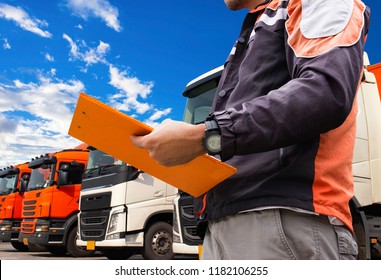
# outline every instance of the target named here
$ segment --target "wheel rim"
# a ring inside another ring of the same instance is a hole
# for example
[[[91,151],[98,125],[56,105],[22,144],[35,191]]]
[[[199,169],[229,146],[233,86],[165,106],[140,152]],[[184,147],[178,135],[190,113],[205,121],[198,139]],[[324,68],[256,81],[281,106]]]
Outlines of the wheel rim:
[[[76,233],[74,240],[74,244],[76,249],[81,252],[89,252],[88,250],[83,248],[84,247],[80,247],[76,245],[76,241],[78,240],[78,236]]]
[[[165,255],[171,252],[172,243],[172,239],[170,234],[168,232],[164,231],[157,231],[154,235],[152,241],[152,248],[155,253],[159,255]]]

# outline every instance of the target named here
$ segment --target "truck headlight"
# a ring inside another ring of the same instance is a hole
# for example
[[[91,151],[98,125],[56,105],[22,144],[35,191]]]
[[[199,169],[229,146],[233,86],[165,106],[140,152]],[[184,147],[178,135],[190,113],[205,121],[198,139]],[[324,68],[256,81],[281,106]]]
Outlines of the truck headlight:
[[[1,226],[0,229],[2,231],[11,231],[11,225],[3,225],[5,226]]]
[[[48,232],[49,230],[49,226],[47,225],[42,225],[40,226],[36,226],[36,227],[35,231],[38,232]]]
[[[118,233],[113,233],[115,234],[111,234],[107,235],[106,240],[120,239],[118,238],[120,238],[120,234]]]
[[[110,233],[117,230],[118,226],[118,222],[122,221],[122,220],[124,216],[124,210],[119,210],[121,211],[114,212],[111,217],[110,220],[108,228],[107,233]]]

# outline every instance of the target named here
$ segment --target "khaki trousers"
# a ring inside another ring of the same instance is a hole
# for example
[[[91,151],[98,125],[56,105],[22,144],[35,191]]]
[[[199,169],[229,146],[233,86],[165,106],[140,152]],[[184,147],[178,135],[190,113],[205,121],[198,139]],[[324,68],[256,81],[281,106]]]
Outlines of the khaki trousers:
[[[216,221],[209,222],[207,231],[204,239],[202,259],[232,259],[281,260],[296,260],[300,259],[307,260],[309,259],[314,260],[355,259],[358,252],[357,244],[350,231],[344,226],[337,226],[330,223],[327,216],[301,213],[285,209],[269,209],[267,210],[255,211],[233,215]]]

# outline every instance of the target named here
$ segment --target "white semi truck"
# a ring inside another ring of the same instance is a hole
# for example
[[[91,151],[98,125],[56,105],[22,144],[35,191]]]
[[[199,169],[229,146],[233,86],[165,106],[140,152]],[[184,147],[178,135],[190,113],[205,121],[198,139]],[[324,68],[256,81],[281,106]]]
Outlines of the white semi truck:
[[[149,175],[93,147],[89,147],[90,151],[87,168],[84,174],[80,196],[80,211],[78,219],[79,234],[76,245],[85,247],[89,250],[99,250],[109,259],[127,259],[135,253],[141,253],[145,259],[165,260],[173,258],[172,242],[173,200],[177,193],[177,189],[156,178]]]
[[[364,58],[364,73],[362,82],[357,95],[359,110],[357,118],[357,128],[355,148],[353,162],[353,171],[355,187],[355,195],[350,202],[355,233],[359,246],[359,259],[381,259],[381,104],[376,77],[381,84],[381,64],[369,66],[369,59],[365,53]],[[222,66],[204,74],[188,83],[183,94],[187,98],[187,102],[184,115],[184,121],[190,123],[196,123],[204,121],[209,112],[222,70]],[[197,235],[195,217],[193,210],[193,197],[180,191],[174,202],[175,206],[174,229],[174,253],[181,253],[197,254],[202,241]]]

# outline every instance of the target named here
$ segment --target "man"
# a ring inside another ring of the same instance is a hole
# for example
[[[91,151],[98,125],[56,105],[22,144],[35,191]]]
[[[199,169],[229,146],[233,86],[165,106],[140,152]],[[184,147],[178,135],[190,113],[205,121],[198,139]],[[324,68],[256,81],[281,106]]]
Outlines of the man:
[[[360,0],[271,0],[224,0],[229,9],[235,10],[246,8],[250,10],[244,21],[239,37],[225,65],[212,108],[212,112],[204,124],[194,125],[171,121],[165,121],[149,135],[132,137],[133,144],[147,150],[153,158],[163,165],[170,166],[185,163],[206,152],[219,155],[221,160],[237,168],[238,173],[221,183],[197,200],[196,209],[201,221],[208,221],[203,250],[203,259],[354,259],[358,252],[357,245],[353,237],[353,230],[348,202],[353,195],[353,183],[351,166],[355,134],[355,122],[357,109],[356,92],[362,74],[364,45],[369,23],[369,11]],[[209,142],[211,135],[218,139]]]

